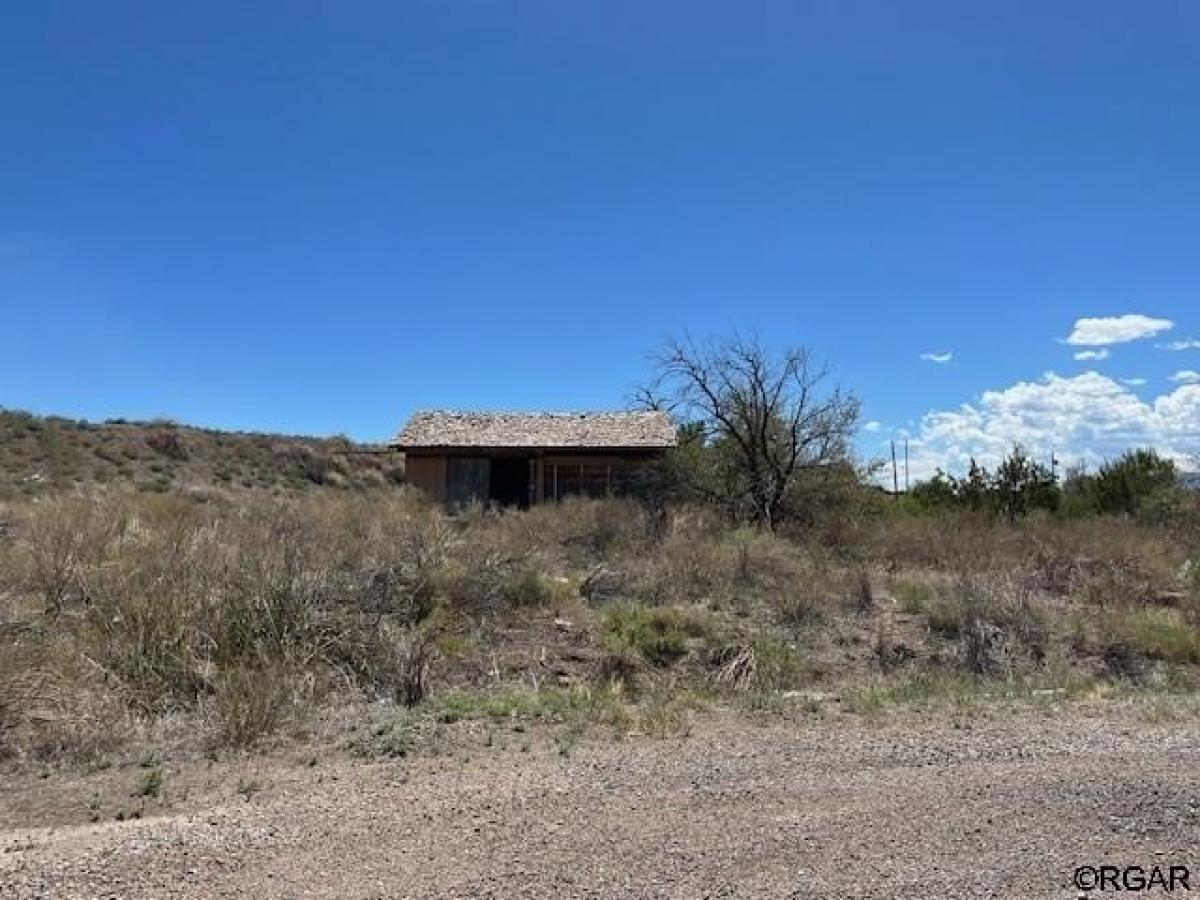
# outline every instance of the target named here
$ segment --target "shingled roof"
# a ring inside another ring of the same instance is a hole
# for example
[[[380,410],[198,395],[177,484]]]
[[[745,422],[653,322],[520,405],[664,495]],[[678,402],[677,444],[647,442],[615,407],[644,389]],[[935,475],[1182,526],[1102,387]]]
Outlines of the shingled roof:
[[[675,430],[668,415],[660,412],[483,412],[423,411],[414,414],[392,442],[392,446],[403,449],[472,447],[519,448],[592,448],[617,449],[666,448],[676,445]]]

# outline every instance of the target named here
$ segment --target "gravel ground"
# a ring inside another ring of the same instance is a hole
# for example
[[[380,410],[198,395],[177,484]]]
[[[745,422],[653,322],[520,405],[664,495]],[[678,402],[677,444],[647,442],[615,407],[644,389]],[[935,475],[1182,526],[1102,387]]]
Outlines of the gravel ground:
[[[564,758],[542,734],[525,753],[514,741],[441,757],[365,762],[332,751],[314,767],[285,757],[253,763],[263,789],[246,801],[231,787],[241,769],[200,761],[177,768],[169,785],[188,785],[185,794],[133,821],[63,822],[62,806],[70,796],[78,809],[98,778],[131,778],[134,770],[51,782],[11,777],[0,799],[0,897],[887,897],[1078,897],[1070,876],[1077,865],[1187,865],[1200,895],[1200,725],[1193,719],[1155,724],[1136,705],[1108,704],[994,708],[968,719],[909,714],[874,724],[849,714],[756,724],[735,713],[708,713],[685,739],[586,739]]]

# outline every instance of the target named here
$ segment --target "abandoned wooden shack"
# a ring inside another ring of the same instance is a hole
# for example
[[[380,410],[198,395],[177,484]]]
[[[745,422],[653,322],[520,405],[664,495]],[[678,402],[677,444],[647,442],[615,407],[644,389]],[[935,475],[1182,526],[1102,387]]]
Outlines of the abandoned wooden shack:
[[[438,500],[454,506],[474,501],[524,506],[574,495],[603,496],[625,493],[636,480],[638,473],[676,443],[675,429],[668,415],[660,412],[542,412],[528,413],[428,411],[415,413],[391,443],[405,454],[406,479]]]

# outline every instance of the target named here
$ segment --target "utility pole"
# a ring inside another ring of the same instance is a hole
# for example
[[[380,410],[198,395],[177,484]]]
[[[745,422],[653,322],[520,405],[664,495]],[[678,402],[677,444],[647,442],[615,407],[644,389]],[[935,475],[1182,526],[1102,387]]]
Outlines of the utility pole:
[[[890,443],[891,451],[891,456],[893,475],[893,495],[898,499],[899,492],[898,485],[898,478],[897,463],[895,442],[893,438]]]
[[[908,440],[907,434],[904,439],[904,460],[905,482],[905,492],[908,493],[910,489],[909,472],[909,463]]]

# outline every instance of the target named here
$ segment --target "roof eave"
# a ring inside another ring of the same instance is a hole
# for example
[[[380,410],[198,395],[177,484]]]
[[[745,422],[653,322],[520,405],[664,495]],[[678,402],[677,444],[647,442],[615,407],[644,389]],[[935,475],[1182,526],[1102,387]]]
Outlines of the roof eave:
[[[655,451],[673,449],[677,444],[607,445],[551,445],[529,444],[410,444],[393,442],[387,446],[400,451],[425,451],[474,450],[478,451],[507,450],[560,452],[567,451],[609,452]]]

